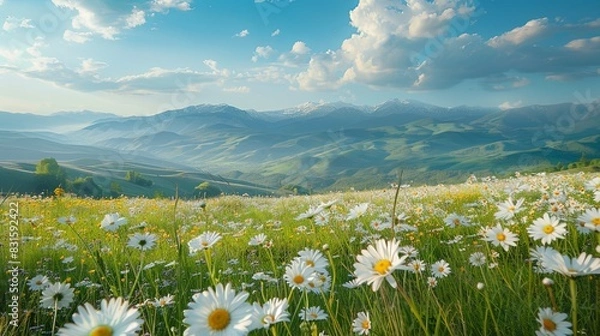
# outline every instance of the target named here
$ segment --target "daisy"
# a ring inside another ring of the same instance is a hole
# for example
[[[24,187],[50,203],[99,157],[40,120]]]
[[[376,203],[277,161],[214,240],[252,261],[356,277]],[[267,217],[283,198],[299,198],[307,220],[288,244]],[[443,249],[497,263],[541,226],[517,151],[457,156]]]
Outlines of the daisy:
[[[425,270],[426,263],[423,261],[419,259],[415,259],[417,260],[413,260],[408,263],[409,269],[411,272],[420,274],[421,272]]]
[[[248,244],[248,245],[253,246],[258,246],[264,244],[267,239],[267,237],[264,233],[260,233],[251,238]]]
[[[600,177],[595,177],[595,178],[591,180],[586,182],[584,185],[586,190],[595,192],[600,191]]]
[[[184,335],[189,336],[212,335],[243,336],[249,333],[252,322],[252,306],[245,301],[249,295],[246,291],[238,294],[231,288],[231,284],[227,284],[224,288],[222,284],[217,284],[216,289],[208,288],[208,290],[193,296],[193,301],[188,304],[189,309],[184,310],[184,317],[183,322],[190,326],[184,331]]]
[[[428,277],[427,279],[427,283],[430,289],[431,288],[435,288],[437,285],[438,284],[437,279],[436,277]]]
[[[144,233],[136,233],[133,235],[131,235],[127,246],[130,247],[136,248],[143,251],[150,250],[155,246],[157,238],[156,234]]]
[[[328,318],[328,314],[325,313],[320,307],[316,306],[312,306],[307,309],[306,308],[302,308],[301,312],[299,313],[299,317],[303,319],[304,321],[308,322],[310,321],[325,320]]]
[[[285,281],[287,281],[290,287],[305,290],[307,286],[308,282],[313,275],[313,268],[300,261],[295,258],[290,265],[286,266],[286,270],[283,277]]]
[[[40,306],[43,308],[58,308],[56,309],[67,308],[72,303],[74,295],[74,289],[70,287],[70,283],[64,284],[59,282],[52,284],[48,285],[42,292],[42,297],[40,301]]]
[[[368,312],[359,312],[356,319],[354,319],[353,324],[353,332],[357,333],[360,335],[368,335],[370,331],[371,327],[371,323],[370,319],[369,314]]]
[[[588,229],[592,231],[595,231],[600,232],[600,209],[592,208],[593,209],[588,209],[584,214],[580,215],[577,219],[578,222],[583,223],[584,226]]]
[[[540,308],[538,314],[537,321],[541,324],[540,329],[536,331],[536,336],[554,336],[571,335],[573,334],[570,328],[572,324],[566,320],[568,314],[557,312],[553,312],[551,308]]]
[[[498,224],[497,226],[492,228],[488,228],[485,233],[483,240],[491,242],[495,246],[501,246],[506,252],[511,246],[515,246],[518,239],[517,235],[513,233],[508,229],[504,229]]]
[[[346,218],[346,222],[347,221],[358,218],[364,215],[367,211],[369,204],[370,203],[361,203],[352,208]]]
[[[295,220],[312,219],[313,217],[317,215],[324,210],[323,208],[314,206],[310,206],[308,210],[305,212],[299,215],[295,218]]]
[[[486,263],[486,256],[481,252],[475,252],[471,254],[469,258],[469,263],[473,266],[477,267],[482,266]]]
[[[59,336],[99,335],[113,335],[130,336],[137,335],[141,328],[143,322],[137,309],[128,307],[128,302],[120,298],[111,298],[108,302],[105,298],[101,303],[101,307],[99,311],[88,303],[83,306],[78,306],[78,313],[73,314],[73,323],[68,323],[57,332]]]
[[[175,303],[174,298],[174,296],[170,294],[167,295],[156,299],[152,302],[153,306],[158,307],[164,307],[172,305]]]
[[[42,290],[49,286],[50,284],[48,277],[44,275],[36,275],[36,276],[28,280],[27,284],[28,284],[30,290],[35,291]]]
[[[100,224],[101,228],[107,231],[115,231],[121,226],[126,224],[127,223],[127,219],[123,217],[121,217],[118,213],[114,213],[112,214],[106,214],[104,218],[101,222]]]
[[[574,277],[591,274],[600,274],[600,258],[596,258],[583,252],[576,258],[572,258],[562,255],[557,252],[555,252],[548,255],[544,259],[544,263],[547,268],[551,270],[562,274],[569,277]]]
[[[272,325],[281,322],[290,322],[289,321],[288,303],[287,299],[272,298],[262,305],[255,303],[253,305],[253,325],[252,330],[261,328],[268,329]]]
[[[519,199],[515,205],[511,197],[510,196],[508,200],[502,203],[498,204],[499,209],[495,214],[495,219],[500,219],[509,220],[513,218],[515,214],[522,210],[521,207],[524,201],[524,198]]]
[[[454,213],[453,213],[449,215],[444,219],[444,222],[448,227],[453,228],[461,226],[470,226],[468,219],[463,216],[458,215]]]
[[[207,249],[211,247],[223,238],[219,233],[215,232],[205,232],[198,236],[199,237],[194,238],[188,242],[188,246],[190,250],[190,254],[194,254],[198,251]]]
[[[535,240],[541,240],[542,244],[549,244],[553,241],[557,239],[564,239],[564,235],[567,233],[566,228],[567,225],[564,223],[560,223],[559,219],[553,216],[549,216],[546,212],[541,219],[539,218],[533,222],[533,224],[529,226],[527,230],[531,238]]]
[[[377,291],[385,278],[394,289],[398,285],[392,274],[395,270],[400,269],[408,270],[408,266],[403,265],[407,257],[406,255],[399,257],[399,249],[398,242],[394,239],[387,241],[381,239],[376,242],[375,247],[371,245],[361,251],[362,254],[357,256],[357,263],[354,263],[356,279],[358,283],[366,283],[372,286],[372,291]]]
[[[442,259],[442,260],[438,261],[431,265],[431,269],[432,275],[436,278],[440,278],[448,276],[451,272],[451,269],[449,265],[446,261]]]
[[[329,266],[328,261],[323,255],[322,252],[312,249],[306,248],[299,252],[299,257],[295,257],[299,261],[310,267],[312,267],[314,271],[319,272],[326,272],[326,268]]]

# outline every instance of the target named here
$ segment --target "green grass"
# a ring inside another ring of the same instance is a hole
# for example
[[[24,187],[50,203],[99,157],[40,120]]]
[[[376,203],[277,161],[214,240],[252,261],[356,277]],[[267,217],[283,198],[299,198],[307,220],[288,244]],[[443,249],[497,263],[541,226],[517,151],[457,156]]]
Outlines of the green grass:
[[[101,200],[66,198],[53,199],[9,198],[2,205],[3,218],[9,218],[11,204],[18,204],[20,244],[18,253],[22,271],[19,275],[19,327],[11,328],[7,314],[0,316],[0,335],[47,335],[52,333],[54,310],[39,308],[40,293],[29,289],[25,281],[39,274],[48,276],[52,282],[67,282],[76,287],[74,303],[57,313],[56,329],[69,322],[78,305],[88,302],[97,307],[102,298],[123,297],[138,308],[144,320],[143,331],[152,335],[181,335],[187,326],[182,323],[183,313],[194,294],[220,283],[230,283],[238,291],[245,289],[250,295],[248,301],[263,303],[272,297],[289,298],[290,322],[276,324],[271,331],[255,330],[249,335],[308,335],[297,313],[307,305],[320,307],[329,315],[328,319],[308,324],[328,335],[352,335],[352,320],[362,311],[370,312],[373,335],[532,335],[540,326],[536,320],[538,308],[551,306],[547,290],[542,284],[543,277],[551,277],[555,283],[552,288],[560,311],[568,314],[572,322],[572,304],[568,278],[558,274],[538,274],[530,260],[529,249],[540,244],[529,237],[526,230],[533,220],[542,216],[548,209],[540,190],[564,190],[568,196],[563,222],[568,224],[568,235],[550,245],[564,255],[575,256],[584,251],[598,257],[599,234],[581,234],[576,231],[576,219],[584,210],[598,207],[591,192],[583,190],[583,184],[600,174],[554,174],[546,176],[527,176],[505,180],[456,185],[401,188],[397,212],[410,216],[405,222],[417,231],[374,230],[370,222],[391,212],[395,189],[275,198],[229,196],[207,200],[205,209],[193,201],[132,198]],[[402,246],[412,245],[419,252],[417,257],[428,265],[421,274],[404,271],[393,272],[400,289],[394,289],[385,282],[376,293],[365,285],[351,290],[341,285],[352,279],[357,255],[379,237],[387,239],[396,238]],[[286,266],[305,248],[318,249],[328,258],[331,290],[318,294],[293,291],[282,278]],[[600,335],[600,275],[577,277],[578,328],[588,335]],[[512,199],[524,198],[525,202],[514,226],[495,219],[496,205],[508,198],[504,188],[517,182],[531,186],[531,190],[518,192]],[[506,251],[481,240],[479,230],[498,223],[518,234],[518,245]],[[205,253],[190,256],[187,242],[208,230],[218,232],[224,237]],[[294,219],[313,205],[338,200],[328,211],[329,222],[322,226],[309,219]],[[145,253],[127,246],[129,236],[136,232],[148,232],[158,235],[157,246]],[[430,265],[442,259],[449,263],[452,272],[433,288],[428,286],[427,277],[431,276]],[[105,214],[116,212],[127,218],[128,224],[112,233],[98,227]],[[453,213],[467,217],[473,226],[450,228],[444,224],[444,217]],[[10,257],[8,245],[9,225],[0,226],[3,245],[0,251],[1,264],[6,265]],[[168,294],[174,295],[176,304],[158,309],[142,303]],[[271,248],[248,246],[249,239],[262,232],[274,243]],[[368,212],[356,219],[345,220],[354,205],[369,202]],[[1,302],[9,302],[8,288],[9,272],[0,275]],[[474,252],[483,252],[488,262],[482,267],[471,266],[469,256]],[[277,279],[277,283],[252,279],[257,272],[264,272]],[[78,219],[73,225],[59,224],[57,218],[71,215]],[[62,263],[67,257],[74,257],[72,263]],[[156,264],[147,270],[139,269],[152,263]],[[484,283],[484,289],[477,289],[477,283]],[[146,227],[135,229],[143,221]]]

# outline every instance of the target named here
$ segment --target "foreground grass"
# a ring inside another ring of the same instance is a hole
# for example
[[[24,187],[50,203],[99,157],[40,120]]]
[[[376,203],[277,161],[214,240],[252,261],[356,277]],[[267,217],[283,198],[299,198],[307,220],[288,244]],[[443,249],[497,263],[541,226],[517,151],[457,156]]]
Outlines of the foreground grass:
[[[571,278],[555,273],[540,273],[529,252],[542,244],[528,236],[527,229],[534,220],[548,213],[567,223],[567,235],[549,245],[564,255],[577,256],[583,252],[599,257],[600,232],[581,233],[577,219],[586,209],[598,208],[593,192],[584,188],[584,183],[599,174],[524,176],[500,181],[490,180],[447,186],[401,188],[396,213],[402,220],[395,223],[391,218],[395,189],[280,198],[251,198],[228,196],[203,202],[120,198],[112,200],[8,198],[2,206],[3,220],[10,217],[10,204],[18,204],[19,226],[19,316],[17,328],[10,324],[9,308],[0,319],[0,335],[49,335],[72,320],[78,306],[88,302],[97,307],[102,298],[123,297],[139,310],[144,320],[143,332],[152,335],[181,335],[187,326],[181,322],[193,295],[219,283],[231,283],[236,290],[250,293],[248,301],[263,303],[272,297],[289,298],[290,321],[252,332],[251,335],[351,335],[353,321],[359,312],[370,312],[372,335],[533,335],[541,326],[536,320],[539,308],[550,307],[569,314],[568,321],[576,318],[578,331],[590,335],[600,335],[600,275],[588,275]],[[418,260],[426,265],[419,272],[397,271],[392,274],[400,286],[395,290],[385,282],[376,292],[364,284],[354,289],[343,285],[352,279],[357,255],[379,238],[397,239],[408,256],[405,263]],[[306,292],[291,288],[283,278],[286,266],[305,248],[320,250],[327,260],[328,279],[322,291]],[[40,308],[41,292],[30,289],[26,282],[37,275],[45,275],[53,282],[66,282],[75,288],[75,298],[68,308],[57,310]],[[517,235],[518,242],[507,250],[482,240],[482,231],[499,223]],[[206,250],[191,255],[187,243],[199,234],[215,231],[223,238]],[[145,252],[126,245],[134,232],[148,232],[157,235],[157,246]],[[509,196],[514,200],[524,198],[522,208],[510,219],[496,219],[494,215]],[[119,213],[128,223],[113,232],[103,230],[99,224],[108,213]],[[327,318],[305,323],[299,315],[301,309],[317,305],[327,314]],[[4,266],[9,260],[9,225],[0,227],[2,238],[0,257]],[[3,309],[11,300],[9,284],[11,267],[7,266],[1,282]],[[309,207],[335,201],[333,205],[315,217],[298,219]],[[450,272],[447,276],[435,278],[431,265],[442,260],[447,261]],[[174,295],[174,304],[161,306],[149,303],[167,295]],[[260,233],[267,235],[267,244],[249,245],[251,238]],[[474,252],[481,252],[486,259],[476,267],[468,260]],[[464,216],[463,222],[456,226],[446,223],[450,215]],[[356,205],[368,203],[367,212],[351,215]],[[59,218],[74,217],[75,223],[60,224]],[[544,277],[554,280],[552,287],[541,284]],[[553,307],[550,291],[557,304]]]

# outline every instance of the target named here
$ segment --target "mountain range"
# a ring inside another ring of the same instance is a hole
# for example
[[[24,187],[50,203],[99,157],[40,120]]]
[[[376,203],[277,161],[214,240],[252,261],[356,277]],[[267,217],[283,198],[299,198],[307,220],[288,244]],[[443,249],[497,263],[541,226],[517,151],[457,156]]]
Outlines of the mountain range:
[[[62,113],[48,117],[0,112],[0,162],[0,167],[14,166],[15,162],[31,163],[46,157],[53,157],[77,169],[93,172],[100,166],[118,165],[132,167],[143,165],[174,171],[218,176],[217,182],[230,181],[259,188],[263,191],[275,190],[285,185],[295,185],[318,191],[348,188],[373,188],[384,187],[395,181],[400,169],[407,181],[414,183],[435,183],[462,180],[470,174],[500,174],[576,161],[584,155],[589,158],[600,157],[600,105],[597,101],[585,104],[568,103],[551,105],[537,105],[505,110],[464,106],[448,108],[412,101],[392,100],[376,106],[360,106],[344,103],[308,103],[296,107],[274,111],[243,110],[229,105],[196,105],[148,116],[119,117],[113,114],[90,112]]]

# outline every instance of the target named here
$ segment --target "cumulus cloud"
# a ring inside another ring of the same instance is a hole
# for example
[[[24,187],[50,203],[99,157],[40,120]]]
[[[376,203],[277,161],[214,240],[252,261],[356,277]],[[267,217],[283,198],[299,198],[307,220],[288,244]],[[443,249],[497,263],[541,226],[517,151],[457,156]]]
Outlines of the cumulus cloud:
[[[134,7],[130,15],[126,19],[126,28],[133,28],[142,25],[146,22],[145,17],[145,12]]]
[[[246,29],[243,30],[238,33],[234,35],[237,37],[241,37],[242,38],[247,36],[251,33]]]
[[[311,51],[311,49],[307,47],[305,43],[301,41],[298,41],[293,44],[291,52],[292,53],[300,55],[307,54]]]
[[[98,35],[105,39],[114,40],[119,31],[115,25],[108,22],[104,22],[105,17],[96,14],[96,8],[92,7],[93,3],[86,2],[82,0],[52,0],[52,2],[55,6],[72,10],[78,13],[72,18],[71,25],[78,33],[90,33],[93,35]]]
[[[34,28],[34,27],[31,23],[31,19],[27,19],[23,18],[20,19],[15,17],[10,16],[6,18],[6,19],[2,26],[3,30],[8,31],[10,31],[19,28]]]
[[[338,49],[324,53],[312,54],[305,70],[295,75],[295,84],[299,89],[310,90],[330,89],[353,83],[360,83],[376,87],[393,87],[414,90],[427,90],[448,88],[467,80],[476,80],[485,88],[491,90],[507,90],[520,88],[529,84],[528,74],[542,74],[553,80],[575,76],[582,73],[593,74],[600,66],[600,37],[589,37],[588,31],[593,32],[595,26],[600,26],[600,20],[583,23],[570,24],[558,21],[552,23],[546,18],[533,19],[487,40],[471,30],[470,24],[483,13],[470,0],[454,0],[440,1],[412,0],[405,2],[390,0],[359,0],[358,4],[350,13],[350,23],[357,31],[344,40]],[[547,41],[553,36],[566,31],[572,36],[584,35],[561,46]],[[283,61],[288,61],[293,52],[280,56]]]
[[[260,58],[264,58],[264,59],[268,58],[274,53],[274,49],[270,46],[269,45],[265,46],[260,46],[256,47],[254,54],[252,57],[252,62],[257,62]]]
[[[151,11],[156,12],[165,12],[171,9],[177,9],[183,11],[187,11],[191,10],[191,1],[181,0],[152,0],[151,5]]]
[[[515,28],[514,29],[499,36],[491,38],[488,42],[489,45],[495,48],[499,48],[511,45],[519,45],[530,42],[551,32],[551,29],[548,23],[548,18],[542,18],[540,19],[531,20],[523,26]]]

